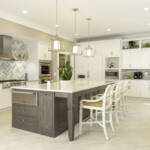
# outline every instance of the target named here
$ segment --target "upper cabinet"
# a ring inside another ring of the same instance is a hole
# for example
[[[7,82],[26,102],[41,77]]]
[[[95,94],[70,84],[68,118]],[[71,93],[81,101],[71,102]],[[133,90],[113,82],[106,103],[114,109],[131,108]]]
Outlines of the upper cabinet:
[[[40,60],[51,60],[51,52],[49,51],[50,47],[50,43],[48,43],[40,42],[38,45],[39,59]]]
[[[121,68],[124,69],[150,69],[150,58],[149,60],[150,52],[150,40],[146,39],[139,39],[137,40],[130,40],[122,41],[122,49],[121,54],[122,52],[122,58],[121,56],[122,63]]]
[[[120,53],[121,41],[120,39],[117,39],[113,40],[108,40],[104,41],[104,45],[105,55],[107,57],[120,57]]]

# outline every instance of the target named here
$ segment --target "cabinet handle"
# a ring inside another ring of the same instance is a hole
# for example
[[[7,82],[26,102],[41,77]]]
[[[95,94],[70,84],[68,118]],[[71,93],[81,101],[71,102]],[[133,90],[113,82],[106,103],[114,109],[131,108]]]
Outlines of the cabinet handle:
[[[13,91],[13,93],[18,94],[25,94],[32,95],[36,95],[36,93],[34,92],[23,92],[17,91]]]

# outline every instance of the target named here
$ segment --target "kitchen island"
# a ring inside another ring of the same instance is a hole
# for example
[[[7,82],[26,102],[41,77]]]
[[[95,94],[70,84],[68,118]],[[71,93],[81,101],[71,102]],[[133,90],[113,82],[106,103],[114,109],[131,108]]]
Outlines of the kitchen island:
[[[80,100],[85,99],[89,99],[90,97],[99,93],[103,93],[107,85],[112,83],[111,82],[97,81],[75,80],[77,81],[72,81],[71,85],[66,86],[62,86],[60,82],[52,83],[49,88],[46,84],[41,84],[35,83],[24,86],[16,87],[12,87],[12,125],[13,127],[22,129],[34,132],[52,137],[55,137],[63,132],[68,129],[69,140],[72,141],[74,140],[74,129],[75,125],[79,120],[79,108]],[[84,118],[89,116],[89,112],[85,110],[84,114]]]

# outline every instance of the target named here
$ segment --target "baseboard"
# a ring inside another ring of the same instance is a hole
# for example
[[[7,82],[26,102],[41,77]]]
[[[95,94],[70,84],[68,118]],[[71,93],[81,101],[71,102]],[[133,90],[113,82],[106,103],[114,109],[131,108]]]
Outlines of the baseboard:
[[[132,97],[128,96],[128,99],[133,100],[145,100],[150,101],[150,98],[137,97]]]
[[[11,110],[12,106],[11,108],[11,105],[1,105],[0,108],[0,112],[4,111]]]

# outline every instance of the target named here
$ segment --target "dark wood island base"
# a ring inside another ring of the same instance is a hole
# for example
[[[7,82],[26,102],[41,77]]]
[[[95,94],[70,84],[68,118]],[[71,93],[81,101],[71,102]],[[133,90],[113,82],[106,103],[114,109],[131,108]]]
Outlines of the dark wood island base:
[[[93,87],[77,92],[70,93],[65,92],[65,93],[61,92],[43,91],[35,90],[19,89],[13,88],[12,91],[12,125],[13,127],[33,132],[51,137],[55,137],[57,136],[68,129],[68,136],[70,141],[74,141],[74,128],[76,123],[78,123],[79,119],[79,108],[80,100],[86,98],[84,99],[89,98],[94,95],[98,93],[103,93],[106,87],[106,85],[101,86],[92,88]],[[84,113],[84,117],[88,117],[90,112],[86,111]]]

